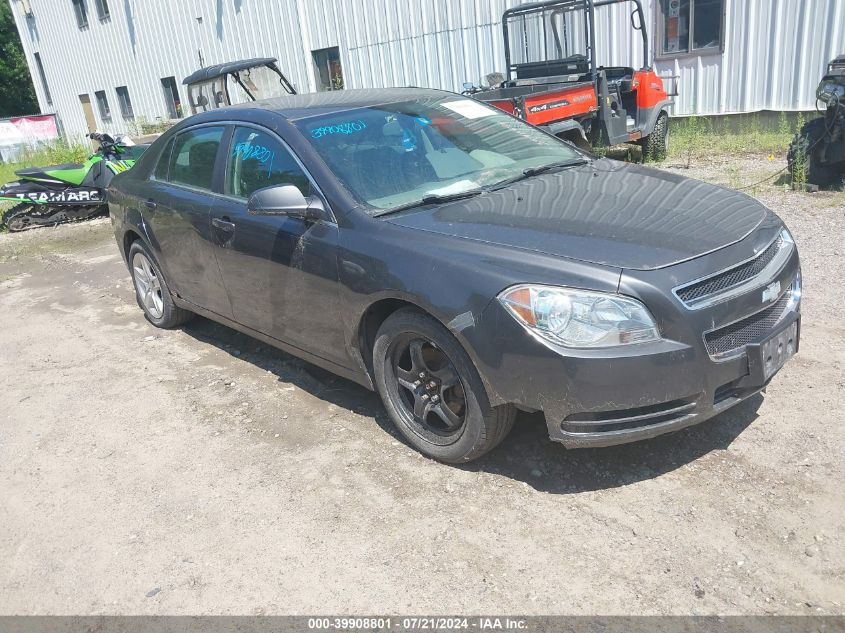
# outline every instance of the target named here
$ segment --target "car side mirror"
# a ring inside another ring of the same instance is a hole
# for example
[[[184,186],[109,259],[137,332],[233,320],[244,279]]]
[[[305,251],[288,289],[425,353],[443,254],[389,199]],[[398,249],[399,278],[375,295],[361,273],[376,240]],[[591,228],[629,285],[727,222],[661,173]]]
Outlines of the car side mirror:
[[[321,200],[315,196],[305,197],[297,186],[290,184],[283,184],[260,189],[254,192],[250,197],[247,203],[248,214],[260,216],[286,216],[299,218],[307,222],[318,222],[324,218],[324,208]]]

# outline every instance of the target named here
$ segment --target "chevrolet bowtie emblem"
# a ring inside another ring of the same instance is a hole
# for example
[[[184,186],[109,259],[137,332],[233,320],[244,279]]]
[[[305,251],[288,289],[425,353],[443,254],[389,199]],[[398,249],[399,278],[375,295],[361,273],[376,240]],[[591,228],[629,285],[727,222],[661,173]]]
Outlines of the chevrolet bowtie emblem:
[[[762,302],[765,303],[775,300],[779,296],[781,288],[780,281],[774,281],[765,288],[762,293]]]

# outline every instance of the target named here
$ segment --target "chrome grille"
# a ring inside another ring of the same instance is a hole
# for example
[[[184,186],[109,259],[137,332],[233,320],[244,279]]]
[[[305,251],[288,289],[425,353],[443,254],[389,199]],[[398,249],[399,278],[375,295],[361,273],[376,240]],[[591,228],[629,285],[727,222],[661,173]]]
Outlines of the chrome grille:
[[[766,249],[753,259],[708,278],[679,289],[676,293],[679,299],[686,304],[693,303],[698,300],[716,294],[740,284],[760,274],[775,257],[783,245],[783,237],[779,236]]]
[[[704,339],[706,348],[709,354],[714,357],[725,356],[749,344],[762,342],[782,318],[792,299],[793,289],[791,285],[776,302],[763,310],[734,323],[712,331],[705,334]]]

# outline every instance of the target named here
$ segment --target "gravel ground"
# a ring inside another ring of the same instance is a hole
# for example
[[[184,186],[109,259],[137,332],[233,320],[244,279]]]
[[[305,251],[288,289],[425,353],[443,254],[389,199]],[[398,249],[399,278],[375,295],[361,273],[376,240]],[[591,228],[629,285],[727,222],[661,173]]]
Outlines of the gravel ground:
[[[0,614],[394,613],[647,614],[842,614],[845,597],[843,474],[845,329],[838,314],[843,301],[845,194],[799,193],[764,184],[752,192],[787,220],[801,249],[806,287],[801,352],[776,377],[767,392],[698,427],[634,445],[572,452],[548,441],[542,418],[523,414],[502,446],[481,461],[459,469],[427,460],[400,442],[374,394],[219,325],[200,319],[178,331],[158,331],[142,319],[106,220],[0,237],[0,385],[4,401],[0,422]],[[762,156],[669,168],[684,174],[737,186],[755,181],[779,167]]]

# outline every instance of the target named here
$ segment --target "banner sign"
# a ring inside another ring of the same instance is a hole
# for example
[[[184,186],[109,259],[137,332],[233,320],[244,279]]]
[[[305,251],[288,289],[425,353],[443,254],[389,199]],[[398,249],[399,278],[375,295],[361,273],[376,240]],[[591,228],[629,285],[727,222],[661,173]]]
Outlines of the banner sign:
[[[0,119],[0,146],[27,145],[36,144],[55,139],[59,137],[56,115],[49,114],[47,115],[35,115]]]

